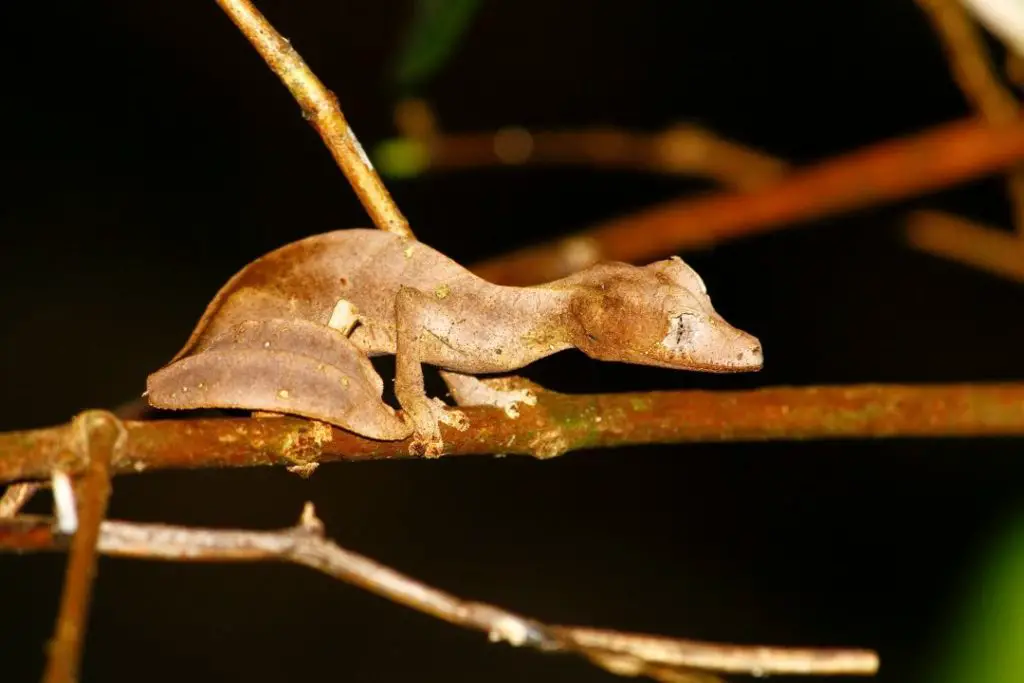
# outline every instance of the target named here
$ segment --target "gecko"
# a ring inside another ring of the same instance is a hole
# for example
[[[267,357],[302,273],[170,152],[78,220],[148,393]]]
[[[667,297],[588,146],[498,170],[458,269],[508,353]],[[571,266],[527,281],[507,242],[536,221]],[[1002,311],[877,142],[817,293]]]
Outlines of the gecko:
[[[379,230],[354,228],[313,235],[278,248],[243,267],[216,293],[183,348],[166,365],[148,377],[146,397],[152,407],[168,409],[235,408],[261,413],[296,415],[322,421],[375,440],[410,440],[410,453],[436,458],[443,450],[440,423],[465,431],[469,422],[460,407],[485,404],[501,407],[511,419],[518,415],[519,405],[535,405],[536,397],[528,390],[503,391],[476,376],[514,371],[557,352],[575,348],[593,359],[681,370],[722,373],[760,370],[764,362],[758,338],[734,327],[715,311],[701,277],[678,256],[641,266],[611,261],[600,262],[561,279],[524,288],[490,283],[425,243]],[[395,356],[395,395],[401,412],[383,401],[383,381],[369,360],[382,354]],[[422,364],[437,367],[457,407],[426,394]]]

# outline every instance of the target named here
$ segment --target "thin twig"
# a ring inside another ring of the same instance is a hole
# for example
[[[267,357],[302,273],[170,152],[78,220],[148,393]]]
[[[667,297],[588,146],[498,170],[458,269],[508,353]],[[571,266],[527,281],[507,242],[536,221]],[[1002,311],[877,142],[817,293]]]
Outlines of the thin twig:
[[[1024,284],[1024,240],[1009,232],[992,227],[985,227],[961,217],[937,211],[919,211],[909,214],[906,225],[906,233],[909,244],[922,251],[980,269]]]
[[[453,624],[487,633],[492,642],[502,641],[543,651],[577,653],[619,675],[645,675],[667,681],[677,680],[691,670],[749,674],[870,675],[878,670],[877,654],[865,650],[786,648],[720,644],[570,626],[548,625],[490,604],[464,600],[432,587],[342,547],[323,537],[323,526],[308,502],[298,527],[272,532],[202,529],[111,521],[102,523],[98,546],[103,554],[131,558],[197,562],[240,562],[281,561],[305,566]],[[59,549],[59,539],[51,536],[52,522],[46,518],[26,517],[0,521],[0,549],[24,551]]]
[[[375,170],[344,116],[336,96],[323,85],[288,41],[280,35],[260,12],[247,0],[217,0],[218,5],[224,10],[284,84],[299,104],[305,117],[316,129],[377,227],[407,237],[412,237],[412,232],[406,219],[397,206]]]
[[[1015,165],[1024,157],[1024,119],[1017,119],[1011,124],[995,126],[973,118],[948,124],[905,138],[883,142],[789,173],[776,183],[755,191],[721,193],[696,199],[674,199],[555,241],[529,247],[479,264],[473,270],[486,279],[503,284],[532,284],[556,279],[601,259],[644,262],[684,249],[706,247],[722,241],[797,226],[799,222],[927,192]]]
[[[467,133],[439,133],[428,128],[427,135],[394,139],[382,143],[377,158],[385,175],[414,175],[427,171],[463,170],[502,165],[576,166],[707,177],[727,186],[739,189],[754,189],[774,182],[788,170],[788,164],[759,151],[719,137],[709,131],[693,125],[679,125],[657,133],[641,133],[608,128],[556,131],[531,131],[517,127],[507,127],[495,132]]]
[[[989,122],[997,125],[1011,123],[1019,116],[1019,101],[1000,81],[989,56],[981,33],[966,12],[961,0],[916,0],[930,20],[943,45],[954,79],[972,106]],[[1013,209],[1014,222],[1019,235],[1024,237],[1024,167],[1018,165],[1010,171],[1007,181],[1008,192]]]
[[[42,487],[41,483],[33,482],[23,482],[9,485],[0,498],[0,518],[9,518],[15,516]]]
[[[501,387],[529,386],[537,398],[536,406],[521,406],[517,420],[494,407],[465,407],[470,426],[466,431],[442,428],[447,455],[523,454],[547,459],[573,450],[659,443],[914,437],[1024,436],[1024,383],[929,385],[863,385],[820,387],[782,387],[740,391],[679,391],[582,395],[562,394],[509,379]],[[302,465],[335,461],[408,458],[408,443],[371,440],[298,417],[170,420],[124,423],[128,439],[112,465],[114,473],[129,473],[143,470]],[[70,430],[65,426],[0,434],[0,482],[43,479],[65,464],[61,455]]]
[[[104,411],[91,411],[80,414],[72,423],[70,427],[77,435],[77,453],[86,464],[77,486],[78,527],[71,543],[60,607],[54,636],[49,646],[49,657],[43,679],[43,683],[74,683],[78,678],[82,647],[97,562],[97,544],[101,533],[100,528],[105,516],[110,493],[110,460],[125,440],[126,434],[120,422]]]

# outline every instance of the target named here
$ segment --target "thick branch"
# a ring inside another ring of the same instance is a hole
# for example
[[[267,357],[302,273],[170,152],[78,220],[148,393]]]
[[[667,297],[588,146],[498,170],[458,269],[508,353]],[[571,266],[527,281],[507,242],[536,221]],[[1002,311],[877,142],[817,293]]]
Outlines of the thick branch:
[[[547,625],[490,604],[467,601],[424,584],[361,555],[345,549],[322,537],[322,524],[316,517],[308,503],[299,527],[273,532],[203,529],[109,521],[102,523],[98,547],[106,555],[136,558],[201,562],[239,562],[280,561],[303,565],[448,622],[487,633],[491,640],[548,651],[577,653],[618,674],[649,676],[663,680],[675,680],[692,670],[755,674],[869,675],[877,672],[878,660],[875,652],[860,650],[779,648],[727,645],[576,627]],[[52,523],[45,518],[26,517],[0,521],[0,549],[24,551],[59,549],[61,540],[51,535]]]
[[[994,126],[973,118],[944,125],[907,138],[884,142],[792,172],[773,184],[759,190],[718,194],[702,198],[671,200],[556,241],[527,248],[481,263],[473,270],[484,278],[501,284],[531,284],[556,279],[601,259],[643,262],[681,250],[708,246],[717,242],[779,229],[836,212],[851,210],[930,191],[1015,165],[1024,157],[1024,119],[1016,118],[1012,124]]]
[[[528,385],[537,395],[537,406],[522,406],[519,419],[512,419],[494,407],[465,408],[471,426],[466,432],[444,429],[446,455],[507,453],[549,458],[577,449],[661,443],[911,437],[1024,436],[1024,383],[983,385],[866,385],[794,388],[783,387],[741,391],[683,391],[582,395],[563,394]],[[172,420],[124,423],[128,439],[111,466],[118,473],[156,469],[300,465],[318,462],[409,457],[407,443],[374,441],[319,423],[293,418],[256,418]],[[66,426],[0,434],[0,482],[47,478],[54,469],[67,468],[65,445],[70,429]],[[516,384],[511,378],[500,385],[505,389]]]
[[[407,237],[413,237],[408,222],[393,200],[346,120],[335,95],[324,86],[286,39],[281,36],[258,10],[247,0],[217,0],[218,4],[252,44],[300,105],[303,115],[316,129],[377,227]]]

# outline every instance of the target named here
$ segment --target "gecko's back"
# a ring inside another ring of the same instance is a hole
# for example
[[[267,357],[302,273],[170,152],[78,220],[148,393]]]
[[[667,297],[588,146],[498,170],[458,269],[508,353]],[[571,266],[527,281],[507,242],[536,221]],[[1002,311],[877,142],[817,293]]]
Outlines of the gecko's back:
[[[378,321],[391,321],[395,296],[402,285],[428,291],[444,284],[452,285],[467,279],[478,279],[463,267],[425,244],[376,229],[345,229],[317,235],[288,244],[248,264],[225,284],[210,303],[185,346],[172,360],[176,360],[199,349],[225,331],[244,321],[274,318],[301,319],[327,325],[337,301],[343,299],[355,305],[361,316]]]

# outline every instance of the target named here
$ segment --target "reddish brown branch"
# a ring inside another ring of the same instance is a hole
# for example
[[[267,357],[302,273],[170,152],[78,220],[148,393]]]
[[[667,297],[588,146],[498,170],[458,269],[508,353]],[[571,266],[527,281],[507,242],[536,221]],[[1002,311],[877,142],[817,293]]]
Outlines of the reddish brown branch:
[[[486,407],[465,408],[471,427],[464,432],[446,428],[444,436],[447,455],[508,453],[547,458],[578,449],[661,443],[911,437],[1024,436],[1024,383],[980,385],[873,385],[761,389],[746,391],[683,391],[582,395],[561,394],[530,385],[538,397],[537,406],[522,406],[519,419],[508,418],[502,410]],[[149,469],[239,467],[408,457],[408,443],[374,441],[315,422],[286,417],[124,422],[128,439],[112,466],[116,474]],[[64,445],[70,434],[67,425],[37,430],[0,434],[0,482],[47,478],[54,469],[66,466]]]
[[[870,675],[877,671],[878,659],[874,652],[862,650],[786,648],[728,645],[568,626],[548,625],[490,604],[468,601],[426,585],[322,537],[322,526],[308,503],[299,527],[273,532],[203,529],[111,521],[103,522],[97,547],[108,556],[199,562],[235,562],[284,561],[308,567],[456,625],[485,632],[493,640],[553,652],[577,653],[620,675],[645,675],[665,681],[678,681],[692,670],[765,674]],[[22,518],[0,521],[0,549],[25,551],[59,549],[61,539],[52,537],[52,522],[46,518]]]
[[[304,116],[316,129],[377,227],[407,237],[413,237],[408,222],[395,203],[367,157],[361,145],[344,117],[336,96],[323,85],[288,41],[280,35],[259,11],[247,0],[217,0],[218,5],[223,9],[289,90],[300,106]]]
[[[718,194],[702,198],[671,200],[556,241],[527,248],[481,263],[474,270],[483,278],[505,284],[529,284],[556,279],[599,259],[642,262],[684,249],[708,246],[721,241],[794,226],[799,222],[927,192],[986,173],[1002,170],[1024,159],[1024,120],[1017,118],[1010,124],[997,126],[973,119],[950,123],[907,138],[888,141],[790,173],[777,183],[755,191]]]

